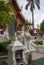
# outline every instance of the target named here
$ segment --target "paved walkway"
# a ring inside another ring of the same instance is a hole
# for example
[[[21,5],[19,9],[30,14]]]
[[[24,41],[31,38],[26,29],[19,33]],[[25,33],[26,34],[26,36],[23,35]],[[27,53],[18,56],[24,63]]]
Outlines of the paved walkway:
[[[37,52],[35,48],[30,44],[29,45],[32,52],[33,50],[32,55],[32,60],[36,60],[41,58],[44,57],[44,54],[42,53]],[[31,40],[30,43],[33,43],[31,41],[33,40]]]
[[[37,52],[33,52],[32,55],[32,60],[36,60],[44,57],[44,54],[39,53]]]

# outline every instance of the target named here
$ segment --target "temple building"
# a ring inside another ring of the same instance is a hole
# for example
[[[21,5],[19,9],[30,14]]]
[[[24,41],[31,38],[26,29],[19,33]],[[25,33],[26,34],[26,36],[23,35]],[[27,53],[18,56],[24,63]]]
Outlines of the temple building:
[[[16,30],[17,32],[17,27],[21,25],[21,27],[24,23],[25,25],[26,20],[28,23],[28,20],[25,19],[21,12],[22,9],[20,7],[17,2],[17,0],[12,0],[12,5],[13,7],[16,20]],[[31,23],[28,24],[31,25]]]
[[[12,4],[11,5],[13,8],[13,12],[10,12],[10,14],[12,17],[10,28],[9,27],[9,32],[13,31],[14,32],[18,31],[16,30],[21,30],[23,24],[26,24],[24,23],[29,21],[27,20],[26,20],[21,12],[22,8],[21,9],[17,1],[18,0],[12,0]],[[3,29],[1,32],[1,34],[4,34],[4,25],[2,25],[2,28],[0,28],[1,29]],[[29,27],[31,25],[30,21],[29,23]],[[14,19],[15,16],[15,21]],[[8,2],[8,4],[9,4],[9,3]]]

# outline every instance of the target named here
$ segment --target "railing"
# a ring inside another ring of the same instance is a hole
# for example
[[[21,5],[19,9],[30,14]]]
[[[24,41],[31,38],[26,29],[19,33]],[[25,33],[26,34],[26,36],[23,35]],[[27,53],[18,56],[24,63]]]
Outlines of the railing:
[[[0,42],[4,42],[10,40],[8,33],[7,32],[3,34],[0,34]]]
[[[0,42],[4,42],[5,40],[5,35],[0,34]]]

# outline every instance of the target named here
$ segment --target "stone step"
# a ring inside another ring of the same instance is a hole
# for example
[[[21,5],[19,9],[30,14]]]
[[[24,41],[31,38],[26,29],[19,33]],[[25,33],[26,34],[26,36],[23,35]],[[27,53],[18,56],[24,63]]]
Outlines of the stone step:
[[[0,58],[7,58],[9,56],[7,55],[3,56],[0,56]]]

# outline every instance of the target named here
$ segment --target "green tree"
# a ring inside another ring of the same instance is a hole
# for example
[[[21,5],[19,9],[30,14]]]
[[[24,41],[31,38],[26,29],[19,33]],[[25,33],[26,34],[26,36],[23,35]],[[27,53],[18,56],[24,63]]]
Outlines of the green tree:
[[[40,28],[43,34],[44,34],[44,20],[43,20],[40,25]]]
[[[35,4],[36,4],[38,9],[40,9],[40,1],[38,0],[27,0],[28,3],[27,4],[25,8],[26,8],[27,11],[29,4],[30,6],[30,10],[32,13],[32,21],[33,31],[33,35],[34,33],[34,14]]]
[[[9,5],[11,4],[7,4],[4,0],[0,0],[0,25],[1,23],[5,24],[9,24],[11,19],[10,13],[12,10],[11,6]]]

